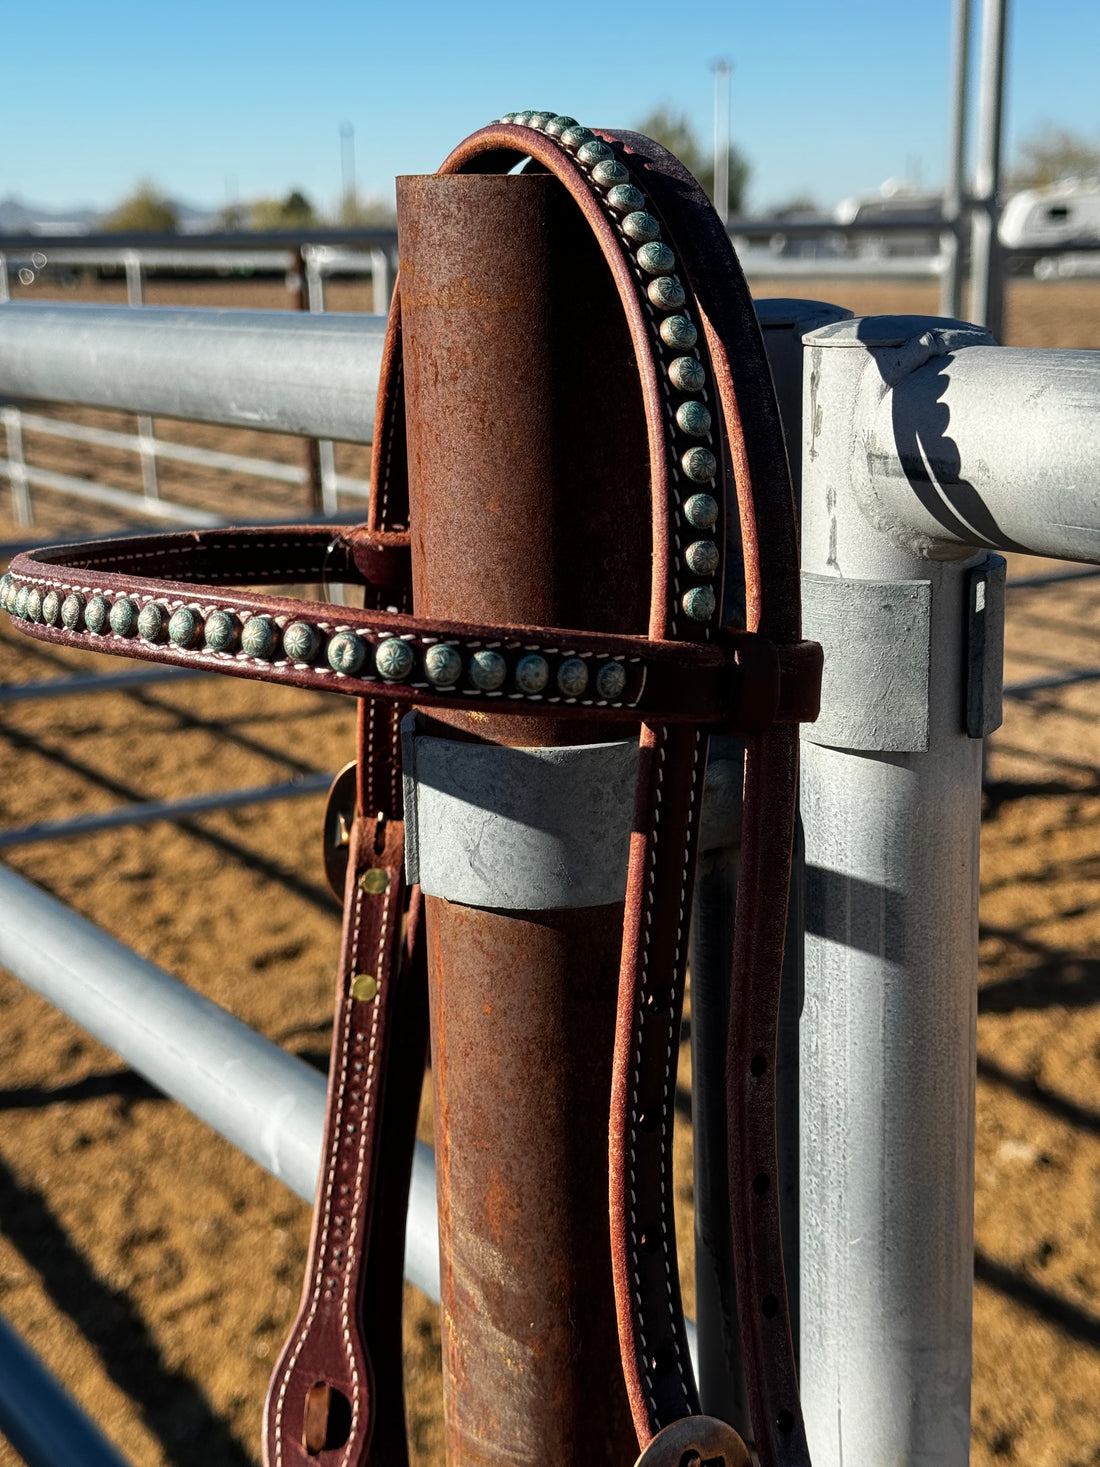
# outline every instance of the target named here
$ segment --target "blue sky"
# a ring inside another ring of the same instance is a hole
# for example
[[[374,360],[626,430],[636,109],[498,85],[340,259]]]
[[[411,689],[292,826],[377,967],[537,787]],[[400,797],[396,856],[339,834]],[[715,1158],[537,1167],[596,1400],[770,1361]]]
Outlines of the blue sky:
[[[431,171],[461,136],[506,109],[555,107],[591,124],[631,125],[659,102],[688,113],[709,145],[712,123],[711,63],[723,55],[733,60],[731,132],[754,166],[749,201],[758,208],[806,192],[825,204],[919,168],[924,183],[938,184],[945,168],[950,0],[694,0],[690,5],[640,0],[547,6],[414,0],[316,5],[195,0],[171,6],[131,0],[10,0],[0,52],[0,189],[48,207],[111,204],[146,174],[176,198],[211,205],[301,187],[326,208],[340,191],[339,124],[355,126],[358,185],[367,193],[391,197],[394,174]],[[1017,139],[1048,121],[1100,137],[1100,3],[1096,0],[1014,0],[1011,6],[1006,124],[1010,157]]]

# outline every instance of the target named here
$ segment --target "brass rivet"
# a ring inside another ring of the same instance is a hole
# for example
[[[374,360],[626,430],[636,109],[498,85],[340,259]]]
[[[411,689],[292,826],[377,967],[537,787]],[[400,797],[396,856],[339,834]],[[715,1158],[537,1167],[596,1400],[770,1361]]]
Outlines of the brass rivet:
[[[379,988],[377,979],[369,973],[361,973],[354,976],[351,986],[351,994],[353,999],[363,1002],[369,1002],[377,995]]]
[[[359,886],[366,894],[377,895],[384,893],[388,888],[390,879],[388,872],[380,868],[371,868],[362,873],[359,879]]]

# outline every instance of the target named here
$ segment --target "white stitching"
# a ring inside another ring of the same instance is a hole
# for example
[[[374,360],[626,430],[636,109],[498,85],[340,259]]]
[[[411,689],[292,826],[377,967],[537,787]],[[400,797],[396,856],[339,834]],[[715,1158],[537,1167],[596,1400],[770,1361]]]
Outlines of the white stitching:
[[[657,767],[647,868],[644,919],[647,932],[640,946],[641,965],[637,997],[638,1024],[634,1034],[631,1076],[631,1117],[629,1159],[630,1229],[634,1289],[633,1310],[641,1348],[641,1362],[647,1398],[655,1419],[658,1414],[644,1330],[638,1230],[636,1212],[636,1149],[639,1087],[642,1064],[642,1041],[649,960],[648,929],[652,929],[656,882],[657,849],[662,799],[661,785],[665,774],[667,727],[657,728]],[[660,1190],[662,1223],[667,1211],[668,1187],[668,1164],[670,1153],[669,1106],[676,1038],[670,1021],[661,1104]],[[667,1232],[662,1227],[661,1238],[667,1296],[678,1373],[684,1394],[690,1394],[679,1338],[673,1281],[674,1262]],[[685,925],[684,920],[688,873],[685,861],[681,882],[672,970],[678,972]],[[694,735],[688,821],[696,799],[699,734]]]
[[[342,1061],[337,1092],[340,1110],[333,1127],[333,1143],[326,1171],[322,1222],[317,1235],[320,1243],[315,1274],[315,1283],[307,1318],[298,1334],[298,1339],[282,1373],[274,1420],[277,1467],[283,1463],[283,1441],[282,1422],[286,1395],[294,1368],[305,1345],[318,1311],[330,1248],[329,1225],[332,1209],[332,1195],[340,1152],[338,1141],[342,1131],[346,1112],[346,1092],[347,1067],[351,1052],[350,1035],[353,1025],[354,1001],[348,988],[345,1000],[344,1024],[341,1048]],[[356,884],[354,925],[348,951],[349,971],[345,976],[345,982],[355,973],[362,911],[363,891]],[[349,1357],[355,1389],[352,1404],[352,1436],[355,1429],[358,1406],[358,1374],[354,1354],[349,1348]],[[358,1201],[358,1191],[353,1199],[353,1213]],[[345,1315],[344,1338],[348,1340]],[[357,1172],[356,1187],[360,1180]]]

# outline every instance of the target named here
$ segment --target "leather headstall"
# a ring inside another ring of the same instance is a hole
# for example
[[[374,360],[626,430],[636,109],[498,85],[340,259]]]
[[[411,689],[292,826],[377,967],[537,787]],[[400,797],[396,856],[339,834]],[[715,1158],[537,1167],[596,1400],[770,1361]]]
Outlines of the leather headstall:
[[[740,1467],[749,1457],[731,1428],[700,1414],[679,1296],[671,1186],[672,1122],[694,859],[709,733],[738,733],[746,745],[743,825],[727,1062],[730,1202],[741,1334],[757,1456],[764,1467],[807,1463],[781,1260],[775,1142],[775,1040],[797,778],[797,722],[816,718],[822,653],[800,636],[797,530],[781,426],[752,302],[725,230],[694,178],[658,144],[635,133],[588,129],[550,112],[517,112],[472,135],[444,163],[441,173],[505,173],[521,161],[556,176],[588,222],[610,270],[632,338],[648,429],[653,557],[648,635],[625,636],[571,629],[430,622],[412,612],[399,283],[383,355],[368,522],[352,529],[315,526],[194,531],[48,548],[14,558],[0,597],[22,631],[48,642],[356,696],[361,700],[356,809],[350,839],[325,1144],[302,1307],[273,1379],[265,1416],[265,1463],[353,1467],[407,1463],[401,1378],[401,1283],[405,1212],[427,1028],[419,890],[405,891],[398,721],[408,707],[476,706],[605,724],[641,722],[639,774],[626,897],[609,1134],[611,1244],[622,1363],[642,1457],[648,1467],[697,1459]],[[747,625],[721,624],[727,485],[740,519]],[[362,585],[364,607],[336,606],[264,592],[294,582]]]

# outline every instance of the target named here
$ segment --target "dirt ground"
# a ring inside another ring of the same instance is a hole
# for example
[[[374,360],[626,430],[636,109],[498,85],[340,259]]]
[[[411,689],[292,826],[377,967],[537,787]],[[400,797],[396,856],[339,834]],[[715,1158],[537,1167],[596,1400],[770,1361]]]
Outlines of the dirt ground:
[[[138,1467],[239,1467],[258,1462],[260,1415],[267,1378],[296,1307],[308,1234],[308,1208],[7,975],[0,974],[0,1308]],[[1100,1462],[1100,815],[1100,683],[1084,683],[1007,702],[1005,725],[992,741],[983,846],[979,1043],[973,1463],[1071,1467]],[[339,917],[319,869],[320,798],[309,798],[6,850],[8,865],[310,1062],[325,1064]],[[111,807],[128,801],[252,785],[338,768],[353,752],[352,710],[337,699],[223,679],[96,696],[0,705],[0,829]],[[1009,592],[1006,682],[1100,662],[1100,580]],[[1100,347],[1100,284],[1018,282],[1009,291],[1008,344]],[[417,1467],[441,1464],[438,1312],[409,1289],[406,1328],[411,1444]],[[300,492],[241,475],[163,465],[162,493],[243,514],[293,514]],[[41,465],[139,490],[140,474],[129,456],[26,434],[28,456]],[[850,304],[858,313],[935,311],[934,285],[799,282],[799,295]],[[0,486],[0,538],[50,537],[124,522],[90,506],[38,491],[33,532],[13,525],[7,491]],[[10,683],[91,671],[92,659],[27,642],[2,621],[0,680]],[[147,300],[281,307],[291,300],[281,283],[166,284],[149,286]],[[302,463],[303,444],[249,433],[158,422],[163,437]],[[679,1119],[677,1194],[686,1306],[692,1313],[690,1132]],[[23,295],[121,299],[121,287],[51,290],[44,282]],[[364,289],[337,284],[330,298],[336,308],[367,308]],[[341,449],[341,467],[366,476],[363,450]],[[85,411],[80,420],[119,427],[121,416]],[[789,294],[789,286],[758,282],[757,294]],[[0,1467],[18,1460],[0,1441]],[[691,1083],[686,1046],[680,1084]]]

